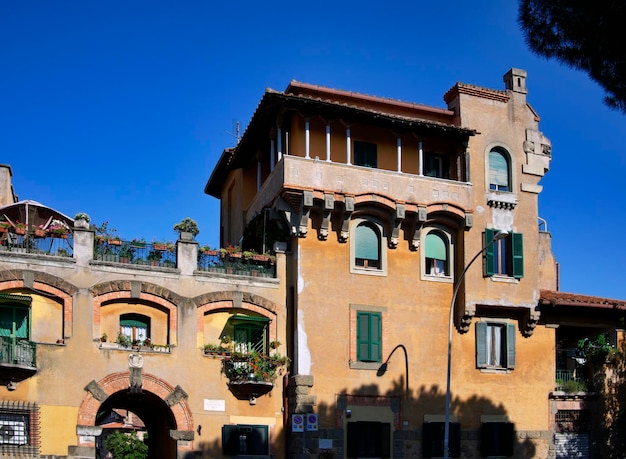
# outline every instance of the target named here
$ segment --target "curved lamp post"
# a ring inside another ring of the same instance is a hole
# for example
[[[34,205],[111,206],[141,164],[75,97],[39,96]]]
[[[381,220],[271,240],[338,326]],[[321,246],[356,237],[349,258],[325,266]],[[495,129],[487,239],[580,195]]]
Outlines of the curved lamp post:
[[[405,398],[408,398],[409,394],[409,376],[408,355],[405,346],[402,344],[398,344],[390,353],[385,361],[378,369],[376,373],[378,377],[382,376],[387,371],[388,363],[391,357],[395,351],[399,348],[403,349],[405,360],[406,379],[405,390]]]
[[[453,321],[454,317],[454,307],[458,291],[467,271],[477,258],[485,252],[496,242],[506,237],[509,233],[506,231],[498,231],[490,242],[475,255],[465,267],[459,277],[454,284],[453,293],[450,305],[449,318],[448,343],[447,354],[447,369],[446,392],[446,406],[445,417],[444,440],[444,458],[449,459],[449,444],[451,391],[450,388],[451,364],[452,346]]]

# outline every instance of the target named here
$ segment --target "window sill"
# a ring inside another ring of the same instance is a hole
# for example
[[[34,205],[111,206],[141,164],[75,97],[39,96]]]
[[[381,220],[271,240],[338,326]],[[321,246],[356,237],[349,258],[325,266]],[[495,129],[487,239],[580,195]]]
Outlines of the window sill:
[[[512,372],[512,369],[502,368],[479,368],[480,372],[484,374],[508,374]]]
[[[349,364],[350,369],[365,370],[378,370],[382,364],[382,362],[368,362],[354,361],[350,361]]]
[[[421,276],[422,280],[427,281],[445,283],[453,283],[453,278],[450,276],[445,276],[431,275],[425,274]]]
[[[355,266],[351,266],[351,273],[354,274],[360,274],[374,276],[387,276],[387,274],[386,270],[375,268],[366,268]]]
[[[507,283],[515,284],[519,283],[520,279],[517,278],[500,275],[493,275],[488,277],[494,282]]]

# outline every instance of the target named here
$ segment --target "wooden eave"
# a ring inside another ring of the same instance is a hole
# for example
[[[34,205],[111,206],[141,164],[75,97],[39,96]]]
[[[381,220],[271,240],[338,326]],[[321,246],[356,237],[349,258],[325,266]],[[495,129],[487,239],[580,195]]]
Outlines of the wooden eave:
[[[246,166],[256,161],[256,152],[267,140],[269,132],[276,127],[276,122],[280,116],[290,112],[297,112],[307,116],[317,116],[329,120],[340,119],[351,124],[364,124],[380,126],[401,132],[412,132],[418,135],[454,138],[460,141],[477,134],[475,130],[428,119],[428,113],[432,116],[447,115],[447,111],[369,96],[353,97],[353,100],[344,100],[340,102],[329,94],[323,95],[311,95],[289,94],[267,89],[256,110],[238,145],[233,149],[224,150],[205,187],[205,193],[218,198],[229,171]],[[410,108],[416,115],[409,116]],[[382,110],[385,106],[389,107],[389,111]]]

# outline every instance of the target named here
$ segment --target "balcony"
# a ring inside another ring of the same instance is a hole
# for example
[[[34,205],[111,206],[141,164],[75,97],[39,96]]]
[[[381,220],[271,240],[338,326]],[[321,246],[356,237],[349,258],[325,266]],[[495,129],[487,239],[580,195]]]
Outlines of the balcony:
[[[144,266],[176,268],[177,262],[176,246],[171,243],[164,243],[164,244],[140,242],[136,240],[130,241],[125,241],[118,239],[95,239],[93,258],[99,261]]]
[[[235,254],[220,253],[219,251],[213,250],[204,251],[200,250],[198,254],[198,270],[203,271],[216,273],[268,278],[276,278],[276,266],[275,262],[272,258],[258,255],[256,256],[245,256],[241,253]]]
[[[36,365],[36,344],[24,339],[18,339],[7,337],[0,337],[0,368],[2,368],[0,379],[0,383],[6,384],[12,381],[19,382],[35,374],[37,370]]]
[[[247,220],[260,213],[267,204],[285,188],[322,190],[326,192],[355,196],[366,194],[379,194],[398,202],[415,203],[426,205],[445,202],[463,209],[472,209],[472,185],[465,182],[405,173],[316,160],[293,156],[284,156],[264,183],[247,210]]]
[[[31,233],[24,234],[24,235],[11,232],[5,232],[0,235],[0,252],[23,253],[70,258],[73,256],[73,238],[71,233],[62,237],[48,233],[45,236],[39,237]]]

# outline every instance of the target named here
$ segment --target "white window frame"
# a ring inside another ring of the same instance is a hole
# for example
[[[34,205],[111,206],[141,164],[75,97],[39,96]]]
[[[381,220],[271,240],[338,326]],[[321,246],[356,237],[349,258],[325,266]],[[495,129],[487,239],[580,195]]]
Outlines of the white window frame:
[[[454,252],[455,248],[454,244],[454,240],[452,236],[445,228],[435,225],[422,228],[420,236],[420,248],[421,254],[420,258],[421,266],[421,280],[448,283],[453,283],[454,279]],[[430,274],[427,269],[426,250],[426,242],[428,234],[434,232],[443,237],[447,252],[447,265],[448,273],[443,275],[439,274]]]
[[[372,217],[357,217],[352,220],[350,224],[350,272],[353,274],[361,274],[379,276],[387,276],[387,237],[386,237],[383,225],[376,219]],[[359,266],[355,263],[356,259],[356,228],[362,223],[368,223],[376,228],[380,237],[379,241],[380,261],[380,266],[375,268]]]

